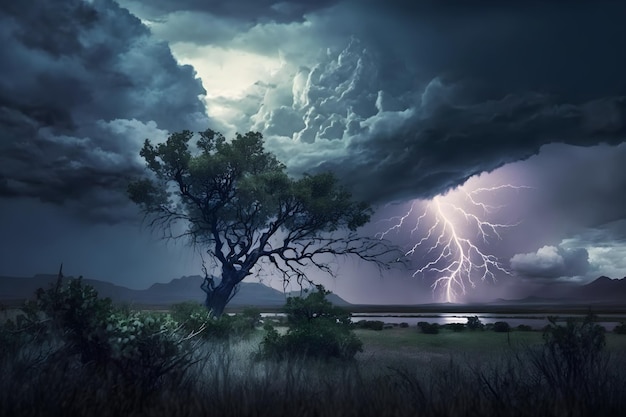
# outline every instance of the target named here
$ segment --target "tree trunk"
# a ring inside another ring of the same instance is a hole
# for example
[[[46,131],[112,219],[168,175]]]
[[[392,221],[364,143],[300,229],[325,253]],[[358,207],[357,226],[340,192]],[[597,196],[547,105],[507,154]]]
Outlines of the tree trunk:
[[[229,270],[223,269],[222,274],[222,279],[218,285],[214,285],[214,278],[205,277],[205,281],[201,288],[206,292],[205,305],[212,317],[219,318],[223,313],[226,306],[233,296],[237,286],[246,275],[241,273],[241,271]]]

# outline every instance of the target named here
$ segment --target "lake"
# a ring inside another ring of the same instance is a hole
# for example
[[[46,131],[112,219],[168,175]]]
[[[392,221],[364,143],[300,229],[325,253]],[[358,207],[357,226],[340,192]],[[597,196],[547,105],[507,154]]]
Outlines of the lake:
[[[522,324],[531,326],[534,330],[539,330],[546,326],[549,322],[546,314],[525,313],[517,314],[513,313],[509,314],[475,313],[439,313],[417,314],[402,314],[389,312],[391,313],[352,313],[352,321],[357,322],[363,320],[378,320],[388,324],[399,324],[404,322],[412,326],[416,326],[418,322],[423,321],[443,325],[453,323],[467,323],[467,317],[478,316],[482,323],[487,324],[499,321],[505,321],[513,328]],[[606,328],[607,331],[611,331],[621,322],[626,321],[624,314],[601,314],[597,323]],[[559,319],[559,323],[564,322],[569,317],[581,319],[586,315],[582,314],[567,314],[565,315],[558,315]],[[262,317],[284,317],[285,315],[281,313],[261,313]]]

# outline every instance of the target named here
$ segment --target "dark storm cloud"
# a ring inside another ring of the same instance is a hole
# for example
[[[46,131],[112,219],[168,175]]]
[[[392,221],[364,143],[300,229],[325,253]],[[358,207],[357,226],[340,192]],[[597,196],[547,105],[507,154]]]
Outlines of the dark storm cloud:
[[[55,2],[3,2],[0,6],[0,42],[4,45],[0,54],[0,197],[32,197],[51,203],[68,205],[84,216],[101,220],[114,221],[127,215],[127,202],[122,193],[128,180],[139,172],[143,165],[138,158],[138,152],[144,137],[161,138],[169,131],[186,128],[205,129],[208,123],[203,105],[197,97],[205,92],[190,66],[178,66],[166,44],[153,39],[148,29],[136,18],[112,1],[63,0]]]
[[[327,7],[338,0],[288,0],[284,1],[268,0],[243,0],[239,1],[225,0],[180,0],[176,1],[164,0],[121,0],[120,4],[131,9],[138,8],[152,18],[158,18],[170,13],[183,12],[207,13],[216,17],[232,19],[247,22],[271,21],[282,22],[301,21],[307,13]]]
[[[260,93],[258,101],[242,100],[241,106],[229,105],[237,115],[230,122],[240,130],[261,130],[268,138],[268,145],[295,174],[331,168],[359,197],[374,202],[432,196],[460,184],[471,176],[538,153],[543,145],[555,142],[585,146],[622,143],[626,138],[626,54],[622,53],[626,40],[626,3],[606,0],[597,2],[416,1],[412,2],[342,1],[306,15],[306,25],[254,24],[235,33],[232,41],[221,39],[218,45],[275,56],[280,53],[292,65],[267,82],[266,94]],[[259,111],[250,113],[251,102]]]
[[[465,81],[436,77],[424,85],[405,90],[393,87],[408,83],[412,73],[400,73],[398,78],[391,80],[380,75],[385,72],[377,51],[370,51],[362,41],[353,39],[344,50],[329,54],[311,69],[305,68],[293,77],[289,90],[293,94],[290,102],[264,104],[255,118],[257,128],[269,134],[289,136],[289,131],[295,132],[290,140],[270,140],[270,145],[295,172],[323,170],[329,169],[337,173],[357,196],[375,202],[433,196],[465,182],[469,177],[536,154],[546,144],[557,142],[591,147],[599,143],[618,144],[626,139],[626,98],[622,96],[605,96],[598,94],[590,100],[570,101],[557,94],[534,91],[507,94],[489,100],[468,90]],[[286,128],[287,132],[280,132],[276,126]]]
[[[533,253],[515,254],[511,260],[511,269],[517,274],[529,278],[554,278],[573,277],[585,275],[589,269],[589,255],[586,249],[582,248],[574,249],[569,249],[561,247],[549,246],[545,246]]]
[[[622,75],[626,69],[626,55],[623,50],[626,39],[623,17],[626,13],[626,4],[620,0],[580,1],[459,1],[394,1],[386,2],[366,1],[364,7],[361,1],[348,2],[345,12],[345,26],[357,36],[387,52],[387,56],[397,55],[410,68],[415,69],[419,78],[429,79],[444,75],[463,79],[475,97],[497,97],[503,94],[537,91],[560,95],[569,101],[595,98],[599,95],[617,95],[626,93],[626,81]],[[350,9],[362,12],[350,15]],[[362,29],[376,27],[376,31]]]
[[[589,254],[590,267],[585,278],[591,280],[601,275],[620,278],[626,274],[626,196],[623,191],[626,187],[626,142],[616,146],[598,146],[591,148],[571,147],[555,144],[544,147],[539,155],[528,160],[505,168],[523,173],[523,179],[536,188],[529,198],[519,202],[529,214],[524,221],[524,232],[517,235],[513,244],[514,253],[527,253],[546,245],[574,249],[585,248]],[[527,243],[521,250],[521,246],[524,239]]]

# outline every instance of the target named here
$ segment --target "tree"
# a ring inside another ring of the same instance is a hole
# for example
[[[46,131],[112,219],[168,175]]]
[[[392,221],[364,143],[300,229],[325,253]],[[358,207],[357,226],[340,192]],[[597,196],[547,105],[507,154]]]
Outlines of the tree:
[[[278,272],[286,284],[294,278],[300,284],[308,280],[305,271],[312,266],[332,275],[328,257],[341,256],[354,256],[382,267],[388,266],[381,256],[395,253],[383,241],[356,235],[356,229],[369,221],[372,211],[366,203],[353,201],[350,194],[340,186],[331,172],[291,179],[286,173],[286,167],[264,148],[262,135],[256,131],[238,135],[229,143],[220,133],[208,130],[200,133],[194,152],[189,143],[195,134],[187,130],[170,135],[165,143],[154,145],[147,138],[140,153],[153,177],[139,179],[128,185],[129,196],[151,218],[150,225],[166,231],[165,236],[173,238],[187,237],[192,244],[202,246],[221,272],[221,279],[209,274],[203,265],[205,276],[202,288],[206,295],[205,304],[213,316],[219,317],[245,277],[252,274],[255,267],[270,266]],[[182,233],[174,233],[174,224],[180,221],[187,225]]]
[[[362,343],[352,331],[353,326],[350,313],[340,307],[335,306],[326,298],[330,293],[321,285],[317,285],[316,290],[310,293],[305,297],[289,297],[284,308],[289,328],[286,334],[281,335],[270,325],[264,326],[267,332],[262,342],[259,357],[279,359],[301,356],[323,358],[337,358],[346,360],[353,359],[356,354],[362,350]]]

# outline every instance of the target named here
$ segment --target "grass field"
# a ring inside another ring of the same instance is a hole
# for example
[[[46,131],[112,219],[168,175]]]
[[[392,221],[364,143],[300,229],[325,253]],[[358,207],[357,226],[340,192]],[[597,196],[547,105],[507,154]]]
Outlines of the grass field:
[[[539,331],[516,331],[501,333],[485,330],[455,332],[445,327],[437,334],[424,334],[415,326],[405,328],[396,327],[379,331],[358,329],[354,332],[363,342],[363,351],[351,362],[294,359],[281,362],[253,359],[265,332],[259,328],[248,338],[216,343],[209,340],[196,346],[195,357],[198,362],[184,372],[179,372],[148,389],[107,369],[84,367],[74,358],[54,355],[55,346],[25,346],[13,357],[3,356],[0,378],[0,416],[96,415],[103,416],[329,416],[415,417],[420,416],[622,416],[626,415],[626,335],[606,334],[606,346],[601,355],[577,357],[572,366],[544,349],[543,333]],[[1,320],[14,316],[14,312],[6,311]]]

